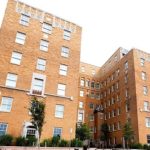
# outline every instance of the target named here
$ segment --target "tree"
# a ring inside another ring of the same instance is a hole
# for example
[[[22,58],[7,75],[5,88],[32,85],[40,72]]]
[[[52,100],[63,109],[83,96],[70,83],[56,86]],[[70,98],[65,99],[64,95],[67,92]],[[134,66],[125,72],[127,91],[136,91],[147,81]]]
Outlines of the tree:
[[[29,110],[31,113],[31,121],[34,126],[36,129],[38,133],[38,140],[37,144],[39,144],[41,135],[42,129],[44,123],[45,113],[45,105],[43,101],[39,101],[37,97],[33,97],[30,102],[30,106]]]
[[[132,140],[134,136],[134,132],[132,128],[130,123],[128,121],[124,126],[123,131],[123,135],[128,149],[129,143],[130,141],[131,143],[131,139]]]
[[[85,124],[81,124],[80,126],[76,128],[76,138],[77,138],[82,141],[90,138],[90,131],[89,127]]]
[[[107,141],[109,136],[109,132],[108,125],[105,123],[104,122],[101,126],[101,137],[100,137],[103,142],[104,140],[104,145],[107,146]]]

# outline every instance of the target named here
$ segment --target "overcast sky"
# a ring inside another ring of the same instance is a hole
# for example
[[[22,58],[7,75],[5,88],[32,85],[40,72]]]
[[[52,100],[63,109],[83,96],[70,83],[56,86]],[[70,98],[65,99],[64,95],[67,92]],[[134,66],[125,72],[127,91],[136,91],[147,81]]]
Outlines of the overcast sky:
[[[111,56],[118,47],[122,47],[129,50],[132,48],[137,48],[150,53],[150,0],[21,0],[24,2],[29,4],[33,6],[44,10],[63,18],[73,22],[79,25],[83,28],[82,37],[81,60],[85,62],[100,66]],[[1,10],[3,4],[7,0],[0,0],[0,10]],[[2,13],[0,12],[0,16]]]

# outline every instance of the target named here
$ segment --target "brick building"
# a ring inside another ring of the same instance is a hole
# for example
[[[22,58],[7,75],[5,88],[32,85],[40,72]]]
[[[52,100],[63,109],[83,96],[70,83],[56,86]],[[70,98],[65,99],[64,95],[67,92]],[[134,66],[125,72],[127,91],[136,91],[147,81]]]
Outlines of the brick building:
[[[75,137],[75,132],[76,124],[85,123],[90,127],[92,138],[98,141],[100,138],[100,130],[101,124],[105,122],[108,124],[110,137],[109,144],[119,144],[124,142],[122,131],[124,124],[129,120],[134,130],[134,137],[133,141],[143,143],[150,143],[150,128],[149,103],[150,73],[150,54],[144,52],[136,49],[128,51],[120,47],[108,60],[102,67],[94,66],[86,63],[80,62],[80,57],[81,35],[82,29],[80,26],[49,13],[15,0],[8,0],[8,3],[0,30],[0,68],[1,72],[0,79],[0,135],[7,133],[17,136],[25,136],[35,134],[35,130],[30,122],[30,114],[28,110],[31,98],[35,96],[44,101],[46,105],[45,118],[45,122],[42,134],[42,139],[49,138],[58,134],[63,138],[67,140],[71,139]]]

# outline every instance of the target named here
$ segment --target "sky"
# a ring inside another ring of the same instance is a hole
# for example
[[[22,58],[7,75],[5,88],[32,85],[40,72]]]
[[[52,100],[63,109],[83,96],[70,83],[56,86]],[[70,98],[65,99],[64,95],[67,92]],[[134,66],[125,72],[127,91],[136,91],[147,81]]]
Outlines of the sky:
[[[82,33],[81,56],[81,61],[92,64],[98,66],[103,65],[110,56],[120,47],[122,47],[128,50],[135,48],[145,51],[150,53],[150,0],[21,0],[24,2],[41,9],[51,13],[64,19],[66,19],[77,24],[82,27]],[[2,17],[2,7],[7,0],[0,0],[0,20]]]

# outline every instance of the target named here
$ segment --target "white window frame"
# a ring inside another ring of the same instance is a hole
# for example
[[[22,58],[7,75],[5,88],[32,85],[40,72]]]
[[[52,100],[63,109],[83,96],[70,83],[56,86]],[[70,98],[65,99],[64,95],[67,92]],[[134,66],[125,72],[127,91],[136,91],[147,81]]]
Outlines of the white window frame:
[[[20,24],[26,26],[30,25],[29,24],[30,17],[24,14],[21,14],[20,20]]]
[[[30,94],[31,94],[38,95],[44,95],[45,88],[46,80],[46,75],[39,74],[37,73],[33,73],[31,87]],[[37,94],[36,93],[36,89],[34,89],[34,84],[36,79],[43,80],[43,87],[41,92],[38,92],[37,90]]]
[[[22,54],[19,52],[14,52],[16,51],[12,52],[11,61],[9,61],[13,64],[20,65],[22,57]]]
[[[84,97],[84,91],[82,90],[80,90],[80,97]]]
[[[80,101],[79,104],[79,108],[83,108],[84,104],[84,103]]]
[[[144,58],[140,58],[140,65],[143,67],[145,63],[145,59]]]
[[[85,80],[86,79],[82,78],[80,80],[80,86],[84,87],[85,85]]]
[[[59,136],[61,137],[62,135],[62,127],[54,127],[53,131],[53,138],[54,136],[55,135],[56,136],[58,136],[54,134],[54,133],[55,133],[55,129],[59,129],[61,131]]]
[[[141,76],[142,80],[146,80],[146,72],[141,72]]]
[[[2,97],[0,108],[0,111],[5,112],[11,112],[12,105],[13,99],[14,98],[8,97]]]
[[[17,78],[18,76],[17,75],[12,73],[8,73],[7,76],[5,86],[13,88],[15,88],[17,83]]]
[[[19,44],[24,45],[26,38],[26,34],[21,32],[17,32],[15,42]]]
[[[59,74],[65,76],[67,76],[68,66],[63,64],[60,64],[59,70]]]
[[[55,109],[55,117],[58,118],[63,118],[64,116],[64,105],[56,104]]]
[[[64,84],[59,83],[57,87],[57,95],[61,96],[65,96],[66,89],[66,85]]]
[[[64,30],[63,37],[63,39],[68,40],[72,39],[71,38],[71,32],[67,30]]]
[[[144,111],[149,111],[149,102],[148,101],[144,101]]]
[[[42,39],[41,38],[40,45],[40,50],[43,51],[48,51],[49,43],[50,42]]]
[[[147,86],[143,86],[143,94],[146,95],[148,94],[148,87]]]
[[[37,63],[36,69],[43,71],[45,71],[46,65],[46,60],[41,58],[38,58]]]
[[[69,48],[64,46],[62,46],[61,51],[61,56],[64,57],[68,58],[69,56]]]
[[[146,117],[145,119],[145,123],[146,127],[150,128],[150,117]]]
[[[42,31],[47,34],[51,34],[52,32],[52,25],[44,22],[42,26]]]
[[[1,135],[5,135],[7,132],[8,124],[3,122],[0,122],[0,137]],[[2,129],[6,129],[4,130],[4,134],[1,134],[3,131]],[[4,128],[3,126],[2,128],[2,125],[5,126],[3,125],[7,126]]]
[[[84,110],[78,110],[78,122],[84,122]]]

